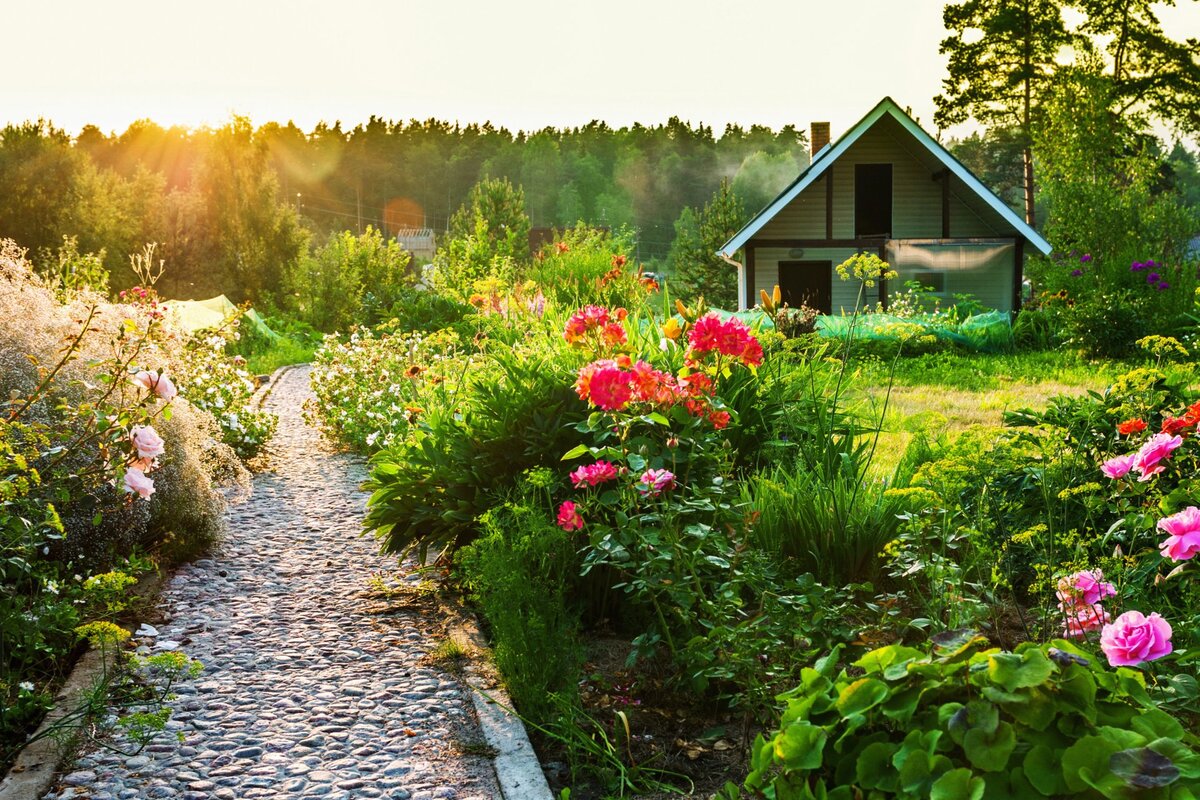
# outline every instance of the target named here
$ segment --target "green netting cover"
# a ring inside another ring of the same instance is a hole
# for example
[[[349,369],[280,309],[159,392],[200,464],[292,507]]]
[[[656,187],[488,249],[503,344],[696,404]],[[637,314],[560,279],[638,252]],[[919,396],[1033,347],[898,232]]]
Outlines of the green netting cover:
[[[201,329],[218,327],[237,308],[224,294],[205,300],[180,300],[168,301],[163,304],[174,313],[174,317],[185,332],[192,333]],[[269,328],[255,310],[249,308],[242,317],[251,323],[257,331],[272,338],[277,338],[277,334]]]
[[[948,320],[903,318],[887,314],[869,313],[853,316],[821,315],[817,321],[817,330],[820,335],[832,338],[846,338],[853,324],[855,339],[903,339],[918,335],[932,335],[970,349],[985,352],[1006,351],[1012,344],[1011,316],[1006,312],[992,311],[971,316],[956,324]]]

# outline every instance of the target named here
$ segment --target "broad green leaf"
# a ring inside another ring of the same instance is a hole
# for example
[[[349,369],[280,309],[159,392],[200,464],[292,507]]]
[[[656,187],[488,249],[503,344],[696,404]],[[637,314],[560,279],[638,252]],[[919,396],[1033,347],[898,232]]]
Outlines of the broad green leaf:
[[[1149,739],[1166,738],[1176,740],[1182,739],[1184,732],[1183,726],[1176,720],[1168,714],[1160,709],[1146,709],[1131,721],[1131,728]]]
[[[930,795],[930,800],[981,800],[985,789],[985,784],[983,780],[964,767],[947,771],[932,784]]]
[[[1036,649],[1029,649],[1021,653],[995,653],[989,656],[988,676],[992,681],[1010,692],[1020,688],[1036,686],[1047,680],[1054,671],[1055,667],[1043,651]]]
[[[799,721],[790,725],[774,738],[774,756],[789,770],[815,770],[820,768],[823,758],[823,751],[827,737],[826,731],[806,721]]]
[[[1024,773],[1026,778],[1042,796],[1050,797],[1067,793],[1067,786],[1062,775],[1062,767],[1060,763],[1058,754],[1045,745],[1034,745],[1026,755],[1023,764]]]
[[[877,705],[885,699],[889,693],[887,685],[881,681],[873,678],[861,678],[848,686],[840,692],[837,704],[838,711],[845,716],[860,714]]]
[[[994,731],[990,733],[979,727],[966,731],[963,742],[963,750],[971,765],[986,772],[997,772],[1003,770],[1008,765],[1008,760],[1016,746],[1016,735],[1012,726],[1007,722],[1002,722]]]
[[[1113,754],[1109,760],[1109,768],[1112,773],[1123,780],[1126,785],[1138,789],[1148,789],[1168,786],[1180,778],[1180,771],[1169,758],[1147,747],[1123,750]]]
[[[897,749],[897,745],[890,742],[876,742],[865,748],[858,758],[856,764],[856,774],[858,785],[868,789],[878,789],[889,792],[894,791],[897,785],[898,775],[892,764],[892,758]]]
[[[569,461],[587,454],[590,452],[589,448],[585,445],[578,445],[570,450],[561,457],[560,461]]]

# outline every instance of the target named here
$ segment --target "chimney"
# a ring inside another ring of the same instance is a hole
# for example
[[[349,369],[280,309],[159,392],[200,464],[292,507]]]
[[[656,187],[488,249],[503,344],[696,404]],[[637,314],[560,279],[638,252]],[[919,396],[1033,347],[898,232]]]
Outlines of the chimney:
[[[818,151],[830,142],[830,122],[812,122],[810,139],[811,145],[811,154],[814,158]]]

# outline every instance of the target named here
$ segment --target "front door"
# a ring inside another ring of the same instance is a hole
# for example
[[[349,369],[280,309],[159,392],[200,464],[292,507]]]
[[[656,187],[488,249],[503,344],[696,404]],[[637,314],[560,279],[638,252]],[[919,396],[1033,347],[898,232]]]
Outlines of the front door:
[[[832,261],[781,261],[779,265],[779,283],[782,301],[794,309],[804,304],[825,314],[832,314]]]

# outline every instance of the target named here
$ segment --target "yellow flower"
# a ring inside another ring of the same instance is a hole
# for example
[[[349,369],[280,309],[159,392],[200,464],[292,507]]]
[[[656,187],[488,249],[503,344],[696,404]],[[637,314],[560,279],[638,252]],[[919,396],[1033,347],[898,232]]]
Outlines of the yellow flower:
[[[682,328],[675,318],[671,317],[663,324],[662,329],[663,335],[667,338],[673,340],[677,339],[682,332]]]

